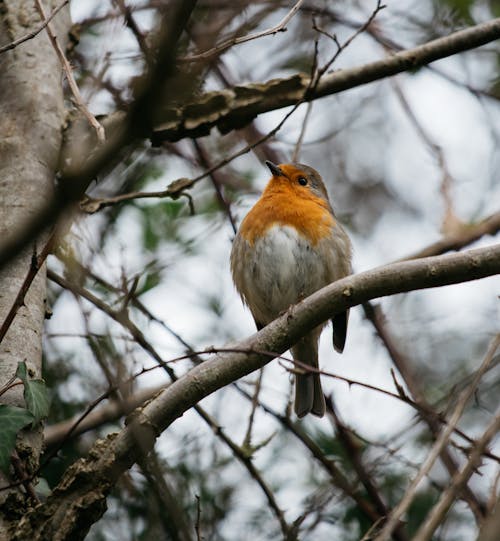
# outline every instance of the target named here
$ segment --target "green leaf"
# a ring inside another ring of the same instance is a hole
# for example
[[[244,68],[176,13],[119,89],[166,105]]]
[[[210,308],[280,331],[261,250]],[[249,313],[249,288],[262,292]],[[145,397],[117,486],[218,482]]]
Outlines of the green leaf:
[[[48,416],[50,404],[50,397],[44,381],[40,379],[28,379],[26,363],[24,361],[19,363],[15,375],[22,380],[24,387],[24,398],[28,409],[33,416],[33,425],[37,424],[42,419]]]
[[[24,396],[28,410],[33,414],[34,418],[33,424],[37,424],[42,419],[48,416],[50,405],[50,398],[49,393],[44,381],[40,379],[28,380],[25,384]]]
[[[19,362],[17,368],[16,372],[16,376],[20,379],[25,383],[27,380],[27,370],[26,361],[21,361],[23,362]]]
[[[2,428],[0,431],[0,469],[6,474],[8,474],[11,459],[11,455],[15,447],[17,434],[24,427],[33,422],[34,418],[32,414],[27,409],[12,406],[0,405],[0,425]]]

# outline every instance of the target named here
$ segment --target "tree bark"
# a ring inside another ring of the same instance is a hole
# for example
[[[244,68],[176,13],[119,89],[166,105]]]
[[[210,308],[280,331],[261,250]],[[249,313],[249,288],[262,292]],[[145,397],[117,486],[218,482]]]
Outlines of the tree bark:
[[[11,236],[52,197],[55,173],[61,146],[64,109],[61,67],[45,31],[0,56],[0,238],[5,239]],[[0,345],[0,388],[15,374],[18,362],[26,361],[31,376],[41,377],[41,341],[45,310],[46,280],[44,267],[38,273],[20,309]],[[32,0],[3,0],[0,10],[0,47],[23,36],[40,25],[41,19]],[[35,248],[41,249],[42,233],[35,243],[27,248],[0,271],[0,323],[4,321],[29,269]],[[18,489],[0,491],[0,540],[9,539],[8,528],[10,520],[17,520],[5,510],[12,509],[21,514],[26,505],[25,494]],[[31,432],[25,431],[18,441],[27,471],[33,471],[37,466],[42,443],[41,428]],[[61,45],[65,47],[67,30],[70,22],[68,9],[63,9],[51,23],[57,32]],[[1,396],[2,403],[24,407],[23,385],[17,385]],[[0,488],[13,481],[0,474]],[[45,5],[52,10],[58,2],[51,0]]]

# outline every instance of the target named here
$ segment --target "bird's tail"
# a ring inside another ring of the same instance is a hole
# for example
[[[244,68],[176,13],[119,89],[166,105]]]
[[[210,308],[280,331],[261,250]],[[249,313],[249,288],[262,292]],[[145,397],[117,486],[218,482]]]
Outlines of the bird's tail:
[[[349,309],[348,311],[338,314],[332,318],[333,332],[333,344],[334,348],[338,353],[342,353],[345,345],[347,333],[347,329],[349,314]]]
[[[294,407],[296,415],[300,418],[304,417],[306,414],[311,413],[319,417],[323,416],[325,412],[325,401],[321,385],[319,373],[312,373],[296,374],[295,379],[295,400]],[[295,360],[316,368],[318,367],[318,335],[313,333],[301,339],[292,349],[292,353]],[[300,370],[299,366],[296,370]]]

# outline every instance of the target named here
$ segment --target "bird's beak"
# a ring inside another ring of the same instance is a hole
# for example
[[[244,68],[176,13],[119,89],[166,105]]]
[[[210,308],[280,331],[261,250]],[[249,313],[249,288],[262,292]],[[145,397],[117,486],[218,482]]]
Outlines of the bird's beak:
[[[266,160],[265,163],[271,172],[273,176],[283,176],[283,173],[281,169],[276,165],[272,162],[268,160]]]

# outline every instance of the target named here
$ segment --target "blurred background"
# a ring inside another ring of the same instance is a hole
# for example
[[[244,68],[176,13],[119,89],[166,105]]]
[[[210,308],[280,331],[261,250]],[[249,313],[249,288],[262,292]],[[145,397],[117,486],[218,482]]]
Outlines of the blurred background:
[[[418,253],[442,238],[461,238],[500,208],[500,47],[493,43],[407,73],[299,105],[275,134],[200,180],[180,198],[134,198],[79,217],[58,253],[49,260],[51,317],[45,333],[45,378],[54,390],[51,448],[62,447],[41,473],[52,487],[68,464],[86,452],[95,439],[122,427],[123,417],[111,416],[80,436],[61,441],[58,425],[95,403],[97,411],[113,402],[109,389],[118,386],[125,397],[154,391],[171,380],[154,355],[169,363],[177,378],[206,357],[192,353],[219,347],[255,333],[254,322],[231,284],[229,255],[235,230],[270,178],[264,159],[280,163],[298,161],[316,168],[325,180],[335,212],[353,240],[355,273]],[[432,411],[447,414],[481,363],[499,326],[498,277],[470,283],[394,296],[352,310],[346,349],[341,357],[333,351],[329,326],[322,335],[320,366],[333,377],[322,376],[331,411],[326,417],[296,420],[290,410],[292,376],[289,363],[274,360],[262,371],[217,392],[200,403],[209,420],[192,409],[160,436],[150,460],[133,468],[114,489],[106,515],[92,528],[88,540],[196,539],[195,525],[202,540],[283,539],[283,521],[300,529],[299,540],[359,540],[402,496],[411,477],[415,475],[440,429],[435,417],[380,391],[400,392]],[[285,30],[221,50],[206,59],[192,57],[236,36],[245,36],[274,27],[291,11],[294,1],[199,1],[182,42],[178,70],[194,80],[195,94],[314,71],[335,58],[328,71],[363,65],[500,15],[498,0],[390,0],[376,13],[376,1],[302,1]],[[170,3],[160,0],[99,1],[71,2],[74,41],[71,58],[82,94],[94,115],[108,115],[132,103],[134,80],[143,72],[154,29]],[[104,198],[134,192],[161,192],[176,178],[195,178],[277,128],[291,107],[263,114],[241,129],[152,146],[148,141],[125,151],[118,162],[90,186],[89,197]],[[500,447],[498,438],[463,500],[457,500],[438,528],[435,539],[459,541],[475,539],[479,509],[496,501]],[[496,357],[458,425],[468,438],[480,437],[498,405],[500,378]],[[410,539],[449,482],[452,468],[443,458],[421,485],[397,539]],[[454,433],[447,451],[452,464],[461,464],[470,441]],[[471,247],[496,242],[491,236],[480,236]],[[130,325],[109,316],[126,311]],[[343,381],[333,375],[370,385],[371,389]],[[181,92],[166,89],[179,104]],[[373,22],[358,33],[372,15]]]

